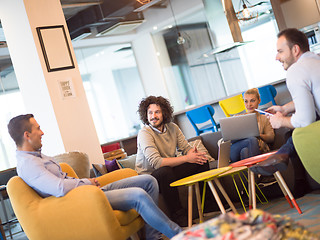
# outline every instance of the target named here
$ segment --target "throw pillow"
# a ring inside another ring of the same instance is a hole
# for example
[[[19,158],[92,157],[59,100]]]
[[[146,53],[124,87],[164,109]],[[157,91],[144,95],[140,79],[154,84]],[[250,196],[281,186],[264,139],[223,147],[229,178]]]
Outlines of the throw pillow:
[[[203,144],[201,140],[202,139],[197,139],[195,140],[189,142],[189,143],[192,147],[196,147],[199,153],[200,152],[205,152],[206,154],[206,156],[208,160],[208,162],[214,161],[215,159],[210,155],[208,151]],[[177,156],[181,156],[183,154],[180,152],[178,152]]]
[[[107,173],[107,168],[106,170],[105,164],[92,164],[93,170],[96,176],[97,177],[101,176]]]
[[[114,160],[109,161],[111,160],[105,160],[105,166],[107,170],[107,172],[111,172],[115,170],[117,170],[121,168],[122,168],[120,164],[117,161],[117,159],[112,159]]]
[[[130,168],[134,170],[135,168],[136,154],[132,154],[134,155],[131,155],[123,159],[118,159],[117,161],[122,167],[123,168]]]

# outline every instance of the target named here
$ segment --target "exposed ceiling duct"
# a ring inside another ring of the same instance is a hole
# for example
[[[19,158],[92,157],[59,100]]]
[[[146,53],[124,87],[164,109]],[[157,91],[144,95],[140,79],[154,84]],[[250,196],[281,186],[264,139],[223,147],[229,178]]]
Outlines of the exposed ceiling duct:
[[[141,8],[145,6],[138,1],[128,0],[105,0],[99,4],[90,6],[67,19],[67,23],[71,38],[73,40],[94,35],[90,37],[127,33],[125,32],[131,31],[143,23],[144,19],[142,11],[135,11],[149,7],[165,7],[167,0],[153,0],[149,2],[145,8]]]

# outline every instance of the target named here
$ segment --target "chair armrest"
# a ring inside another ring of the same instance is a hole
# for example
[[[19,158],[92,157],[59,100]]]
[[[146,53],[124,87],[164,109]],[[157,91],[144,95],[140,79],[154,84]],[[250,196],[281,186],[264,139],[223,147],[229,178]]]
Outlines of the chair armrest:
[[[28,218],[23,218],[24,221],[28,220],[28,223],[24,222],[22,224],[28,234],[29,239],[62,239],[61,235],[63,232],[63,239],[102,239],[101,236],[103,236],[107,239],[111,239],[112,237],[107,229],[111,226],[120,231],[120,224],[113,212],[113,211],[105,195],[101,189],[95,186],[86,185],[78,187],[72,190],[63,197],[50,197],[42,199],[36,204],[31,203],[29,208],[34,208],[33,213],[32,221]],[[66,218],[71,224],[61,225],[61,221],[65,221]],[[30,213],[27,209],[25,213]]]
[[[122,169],[116,170],[98,177],[96,178],[102,187],[110,183],[126,178],[138,175],[136,171],[132,169],[128,168],[126,168]]]
[[[72,167],[67,163],[63,162],[59,163],[60,166],[62,171],[68,174],[69,178],[70,177],[78,178],[78,177],[76,173]]]

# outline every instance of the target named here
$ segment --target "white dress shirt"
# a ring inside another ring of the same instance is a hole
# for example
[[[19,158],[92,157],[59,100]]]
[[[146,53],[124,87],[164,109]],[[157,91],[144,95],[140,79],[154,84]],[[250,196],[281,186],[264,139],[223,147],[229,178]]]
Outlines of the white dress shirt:
[[[71,190],[79,186],[84,185],[91,185],[91,182],[87,179],[79,179],[68,177],[66,173],[62,172],[60,165],[55,162],[52,158],[44,155],[39,152],[16,151],[17,165],[17,172],[20,177],[42,197],[47,197],[51,196],[62,197]]]
[[[297,62],[291,65],[287,72],[287,80],[286,80],[288,89],[292,97],[295,107],[295,112],[292,116],[291,123],[295,128],[300,127],[304,127],[310,124],[316,120],[316,111],[320,116],[320,56],[311,52],[306,52],[299,58]]]

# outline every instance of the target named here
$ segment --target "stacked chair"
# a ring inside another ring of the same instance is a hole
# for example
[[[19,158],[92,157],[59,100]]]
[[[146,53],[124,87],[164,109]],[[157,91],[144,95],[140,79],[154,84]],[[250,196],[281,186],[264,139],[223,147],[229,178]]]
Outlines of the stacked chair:
[[[215,121],[213,117],[213,116],[215,112],[212,106],[210,105],[205,105],[203,106],[186,112],[186,114],[189,120],[194,128],[196,132],[197,137],[198,136],[202,133],[210,131],[214,132],[218,131],[219,126]]]
[[[244,112],[246,112],[246,109],[244,103],[242,94],[240,94],[220,101],[219,100],[219,104],[221,108],[226,116],[227,117]]]

